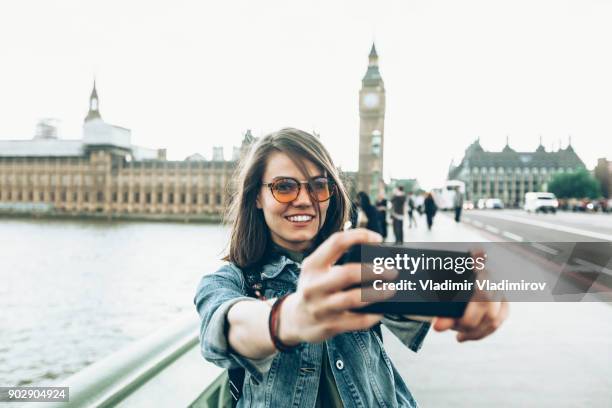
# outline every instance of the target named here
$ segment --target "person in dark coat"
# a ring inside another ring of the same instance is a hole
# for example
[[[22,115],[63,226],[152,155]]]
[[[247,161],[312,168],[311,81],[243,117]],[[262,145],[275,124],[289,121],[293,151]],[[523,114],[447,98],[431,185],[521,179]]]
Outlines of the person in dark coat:
[[[406,197],[405,195],[403,186],[399,186],[394,190],[394,194],[391,200],[391,205],[392,209],[391,216],[393,220],[393,230],[395,238],[395,242],[399,244],[403,243],[403,221],[405,210]]]
[[[455,187],[455,193],[453,201],[453,203],[455,214],[455,220],[456,222],[460,222],[461,213],[463,206],[463,195],[459,187]]]
[[[378,233],[382,235],[382,228],[379,221],[379,215],[375,207],[371,203],[369,196],[364,192],[360,191],[357,195],[359,210],[365,214],[366,220],[360,220],[358,216],[357,227],[364,227],[370,230]]]
[[[433,219],[435,215],[437,210],[437,206],[431,193],[428,193],[424,201],[424,208],[427,220],[428,229],[431,230],[433,223]]]
[[[381,194],[376,202],[376,208],[378,212],[379,217],[379,221],[381,228],[382,233],[381,234],[383,237],[383,241],[385,240],[388,234],[387,225],[387,210],[388,202],[384,195],[385,194]]]

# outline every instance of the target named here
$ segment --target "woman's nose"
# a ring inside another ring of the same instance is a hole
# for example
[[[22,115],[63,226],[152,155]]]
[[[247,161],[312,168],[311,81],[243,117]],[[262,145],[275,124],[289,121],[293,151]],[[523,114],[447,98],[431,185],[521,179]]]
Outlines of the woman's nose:
[[[309,189],[308,185],[302,185],[299,192],[298,196],[292,203],[292,205],[297,206],[311,206],[312,204],[312,199],[309,193]]]

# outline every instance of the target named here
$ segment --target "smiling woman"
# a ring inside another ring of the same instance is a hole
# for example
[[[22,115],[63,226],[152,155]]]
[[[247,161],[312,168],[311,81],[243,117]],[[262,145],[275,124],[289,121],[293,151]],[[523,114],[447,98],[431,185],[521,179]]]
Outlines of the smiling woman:
[[[329,154],[318,138],[297,129],[284,129],[264,137],[255,144],[242,164],[230,213],[232,230],[226,265],[201,279],[194,301],[202,320],[200,336],[202,354],[206,359],[229,370],[236,405],[265,407],[416,406],[415,401],[389,359],[373,327],[382,321],[413,351],[419,349],[430,323],[390,320],[378,314],[355,313],[351,310],[369,304],[361,301],[360,289],[354,287],[361,279],[360,264],[334,265],[339,257],[355,243],[381,242],[381,235],[362,229],[340,231],[348,218],[350,204],[347,193]],[[393,292],[379,292],[371,302],[386,299]]]
[[[353,310],[394,296],[394,291],[375,291],[364,303],[361,296],[361,265],[357,263],[336,264],[337,260],[354,244],[382,242],[379,234],[363,229],[340,231],[347,220],[350,205],[346,190],[328,153],[318,138],[297,129],[283,129],[264,137],[253,145],[240,170],[230,214],[232,229],[227,264],[214,273],[205,275],[198,286],[194,301],[201,318],[200,345],[203,358],[228,369],[234,402],[239,406],[276,407],[361,407],[366,406],[415,407],[416,402],[386,353],[375,326],[382,323],[412,351],[419,350],[431,323],[413,321],[406,317],[357,312]],[[463,318],[436,318],[432,326],[438,330],[457,329],[459,341],[480,339],[494,332],[507,316],[507,302],[469,302]],[[378,275],[383,284],[394,276]]]
[[[290,245],[287,249],[304,251],[316,237],[320,242],[342,228],[348,217],[348,196],[338,173],[329,155],[318,138],[296,129],[284,129],[265,137],[254,145],[239,169],[236,190],[228,215],[233,225],[229,253],[226,259],[244,268],[259,263],[271,241],[281,246]],[[301,219],[290,218],[302,215]]]
[[[300,169],[287,154],[280,152],[270,154],[263,178],[265,180],[273,180],[273,182],[262,185],[270,187],[269,191],[264,190],[257,199],[257,208],[263,211],[264,218],[270,231],[272,240],[277,244],[287,249],[298,251],[304,251],[310,246],[312,239],[316,236],[320,226],[324,224],[332,190],[333,180],[317,173],[322,172],[310,160],[303,161],[308,174],[319,174],[305,181],[301,182],[295,179],[302,177]],[[300,188],[303,184],[308,188]]]

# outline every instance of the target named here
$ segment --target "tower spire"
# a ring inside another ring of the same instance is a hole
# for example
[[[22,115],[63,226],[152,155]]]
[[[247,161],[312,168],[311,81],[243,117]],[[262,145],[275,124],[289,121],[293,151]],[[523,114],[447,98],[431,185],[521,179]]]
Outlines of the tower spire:
[[[367,71],[362,81],[362,85],[374,86],[378,86],[383,84],[382,78],[380,74],[378,63],[378,55],[376,49],[374,41],[373,43],[368,57],[369,61]]]
[[[96,79],[94,75],[93,88],[90,96],[89,105],[89,110],[87,115],[85,119],[85,122],[95,119],[102,119],[99,110],[99,100],[97,92],[96,83]]]
[[[378,55],[376,49],[375,44],[373,41],[372,46],[369,55],[369,66],[371,67],[378,66]]]
[[[566,148],[566,151],[571,152],[573,152],[573,148],[571,144],[571,135],[568,135],[568,144]]]
[[[541,134],[539,136],[539,144],[536,150],[536,152],[545,152],[545,147],[543,145],[543,138]]]
[[[372,44],[371,50],[369,56],[370,58],[374,57],[378,57],[374,41]]]
[[[506,138],[506,144],[502,151],[505,152],[514,152],[514,151],[509,145],[509,136],[507,133]]]

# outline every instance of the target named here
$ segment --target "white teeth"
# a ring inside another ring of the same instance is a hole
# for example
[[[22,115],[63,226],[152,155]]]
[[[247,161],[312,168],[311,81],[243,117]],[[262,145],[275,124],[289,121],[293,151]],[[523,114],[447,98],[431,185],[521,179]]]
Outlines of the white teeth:
[[[304,222],[309,221],[314,217],[307,215],[300,215],[298,216],[294,216],[288,217],[289,220],[293,222]]]

